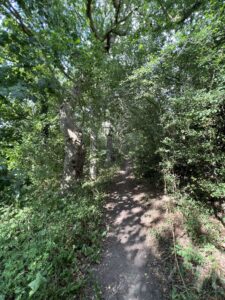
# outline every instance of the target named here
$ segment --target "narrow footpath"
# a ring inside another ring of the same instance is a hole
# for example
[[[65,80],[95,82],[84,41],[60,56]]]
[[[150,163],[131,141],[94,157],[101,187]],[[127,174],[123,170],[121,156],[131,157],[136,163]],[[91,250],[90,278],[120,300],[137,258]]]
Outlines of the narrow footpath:
[[[92,299],[114,300],[161,300],[168,299],[168,288],[166,272],[162,264],[163,246],[159,246],[151,232],[154,232],[154,226],[164,222],[165,208],[166,197],[155,191],[148,191],[147,187],[141,184],[133,175],[128,161],[118,174],[108,192],[108,200],[106,204],[106,223],[108,230],[107,236],[104,243],[101,263],[95,267],[93,271],[94,277],[101,292],[101,297],[92,296]]]

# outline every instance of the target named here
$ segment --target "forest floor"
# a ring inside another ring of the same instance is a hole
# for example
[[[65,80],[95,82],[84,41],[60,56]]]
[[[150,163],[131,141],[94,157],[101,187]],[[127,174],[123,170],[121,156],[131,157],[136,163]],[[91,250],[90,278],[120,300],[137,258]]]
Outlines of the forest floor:
[[[167,246],[166,242],[161,245],[154,236],[154,228],[159,228],[160,224],[164,223],[168,197],[159,192],[155,189],[151,190],[144,184],[134,177],[130,164],[126,162],[124,167],[119,171],[109,189],[105,209],[105,221],[107,229],[107,235],[103,245],[103,251],[100,264],[94,267],[92,275],[95,288],[94,295],[88,297],[88,299],[121,300],[158,300],[168,299],[169,295],[169,284],[168,280],[169,274],[164,263]]]

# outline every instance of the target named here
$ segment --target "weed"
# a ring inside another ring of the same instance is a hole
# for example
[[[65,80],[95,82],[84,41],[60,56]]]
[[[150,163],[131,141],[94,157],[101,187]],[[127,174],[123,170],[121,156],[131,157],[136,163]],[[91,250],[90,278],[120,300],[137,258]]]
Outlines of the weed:
[[[210,211],[205,207],[201,204],[194,200],[190,198],[184,197],[180,204],[180,209],[183,214],[185,219],[184,223],[188,233],[194,243],[199,244],[205,244],[209,243],[216,244],[220,243],[219,229],[217,224],[210,221]]]
[[[194,266],[200,265],[204,263],[204,257],[199,253],[198,249],[193,248],[191,244],[187,247],[181,247],[180,245],[176,245],[175,249],[176,249],[177,254],[183,259],[183,266],[188,269]]]

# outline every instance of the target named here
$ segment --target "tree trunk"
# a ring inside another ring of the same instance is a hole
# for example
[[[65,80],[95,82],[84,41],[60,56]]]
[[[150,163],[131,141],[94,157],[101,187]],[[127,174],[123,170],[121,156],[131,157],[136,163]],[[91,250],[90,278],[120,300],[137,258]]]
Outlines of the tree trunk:
[[[97,156],[96,158],[97,152],[97,135],[95,131],[91,131],[90,136],[90,177],[93,181],[94,180],[97,178]]]
[[[107,163],[109,163],[109,164],[113,162],[114,161],[113,148],[113,139],[112,130],[111,123],[107,133],[107,155],[106,160],[107,158]]]
[[[50,126],[49,122],[46,122],[47,117],[49,108],[48,105],[47,100],[44,101],[42,98],[41,103],[41,108],[40,113],[43,119],[42,121],[44,124],[42,129],[42,133],[44,141],[45,146],[46,145],[49,137],[49,130]]]
[[[83,140],[83,135],[81,130],[75,125],[75,121],[73,116],[73,112],[72,108],[68,102],[64,102],[60,109],[60,117],[61,129],[63,133],[65,141],[65,147],[64,166],[62,184],[62,190],[64,191],[70,188],[75,186],[78,180],[82,177],[83,173],[83,168],[85,160],[85,154]]]

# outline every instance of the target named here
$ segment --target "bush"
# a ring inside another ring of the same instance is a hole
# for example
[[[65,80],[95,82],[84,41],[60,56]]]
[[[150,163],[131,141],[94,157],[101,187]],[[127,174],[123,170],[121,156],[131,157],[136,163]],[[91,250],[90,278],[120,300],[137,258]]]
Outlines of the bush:
[[[28,299],[30,295],[35,299],[74,299],[74,295],[79,291],[85,281],[86,263],[97,260],[99,252],[99,244],[101,233],[99,229],[99,225],[101,212],[101,198],[100,194],[93,194],[88,188],[83,189],[79,188],[74,195],[64,198],[60,196],[52,191],[46,192],[41,195],[36,191],[24,207],[20,208],[13,206],[5,206],[1,208],[0,226],[0,299]]]
[[[172,107],[171,111],[165,115],[164,121],[166,125],[165,130],[166,137],[162,143],[161,153],[163,158],[162,166],[166,175],[171,174],[176,176],[176,181],[182,189],[186,191],[192,198],[204,201],[222,202],[224,199],[224,176],[225,172],[224,161],[224,130],[221,121],[221,116],[225,117],[224,112],[224,93],[219,89],[210,92],[199,91],[195,93],[187,92],[183,97],[174,99],[171,103]],[[171,185],[169,181],[167,185]]]

